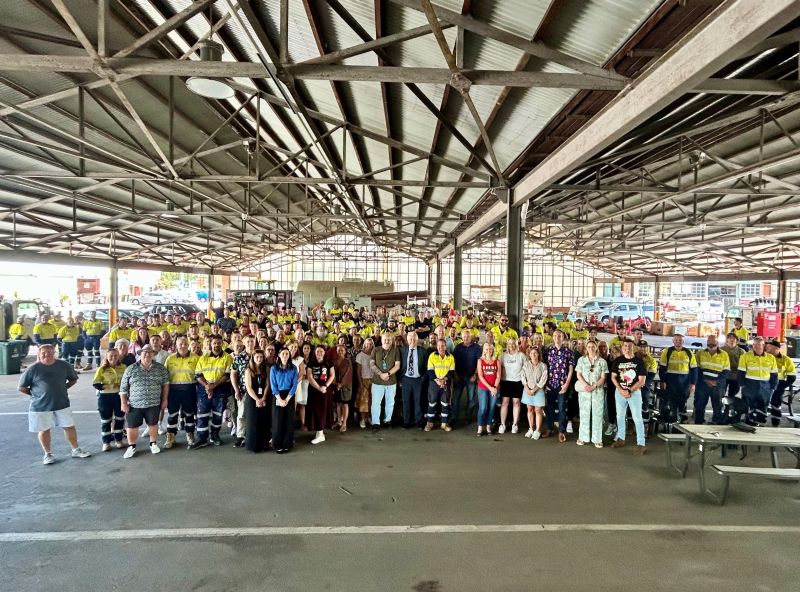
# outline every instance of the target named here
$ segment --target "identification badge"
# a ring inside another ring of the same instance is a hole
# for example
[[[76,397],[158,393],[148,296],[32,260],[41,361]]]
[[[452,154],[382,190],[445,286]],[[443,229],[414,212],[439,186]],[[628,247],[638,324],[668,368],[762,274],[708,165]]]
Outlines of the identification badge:
[[[257,395],[258,394],[260,397],[263,393],[263,388],[259,387]]]

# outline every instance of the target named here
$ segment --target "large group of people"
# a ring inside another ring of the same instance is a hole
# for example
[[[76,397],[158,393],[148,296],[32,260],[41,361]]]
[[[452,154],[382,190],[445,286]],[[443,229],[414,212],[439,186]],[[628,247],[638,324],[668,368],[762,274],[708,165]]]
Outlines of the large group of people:
[[[271,450],[282,455],[294,448],[296,432],[310,432],[310,444],[321,445],[331,430],[404,428],[447,432],[475,423],[477,436],[524,432],[532,442],[553,436],[563,444],[574,434],[578,445],[604,446],[604,434],[615,448],[625,447],[628,414],[635,429],[634,455],[646,453],[646,424],[655,412],[663,422],[688,421],[686,402],[694,393],[694,422],[704,423],[709,401],[714,424],[742,418],[754,425],[779,420],[782,393],[795,379],[795,366],[780,350],[780,344],[756,338],[746,352],[737,333],[728,334],[722,347],[712,335],[699,352],[686,348],[678,334],[656,360],[638,327],[629,336],[623,327],[607,344],[580,320],[528,317],[517,330],[509,325],[509,316],[450,310],[358,310],[354,307],[268,310],[255,300],[246,300],[219,311],[213,322],[200,312],[192,319],[172,313],[151,315],[132,324],[124,317],[106,333],[95,319],[68,319],[60,328],[44,316],[33,330],[39,358],[20,377],[20,391],[31,396],[29,429],[38,434],[46,464],[53,463],[50,428],[63,427],[74,457],[90,456],[78,444],[66,391],[78,381],[78,372],[93,371],[103,452],[125,448],[124,458],[136,456],[140,427],[145,424],[151,454],[176,447],[181,430],[188,450],[224,445],[223,429],[230,429],[234,446],[255,453]],[[108,350],[101,358],[100,342],[108,338]],[[80,366],[84,350],[89,364]]]

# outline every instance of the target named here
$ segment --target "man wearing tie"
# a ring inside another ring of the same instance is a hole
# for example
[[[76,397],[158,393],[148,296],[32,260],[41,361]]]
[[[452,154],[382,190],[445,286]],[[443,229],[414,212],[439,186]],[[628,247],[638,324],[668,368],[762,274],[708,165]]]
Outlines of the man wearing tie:
[[[419,339],[417,333],[412,332],[407,335],[408,347],[401,347],[401,367],[400,371],[403,407],[403,417],[405,429],[415,426],[422,428],[423,424],[423,412],[421,399],[423,390],[423,382],[427,368],[427,350],[418,344]]]

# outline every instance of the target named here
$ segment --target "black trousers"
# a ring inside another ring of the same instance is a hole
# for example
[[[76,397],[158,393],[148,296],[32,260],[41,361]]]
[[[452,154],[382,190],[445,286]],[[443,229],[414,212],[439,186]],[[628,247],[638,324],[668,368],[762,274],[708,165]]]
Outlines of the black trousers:
[[[196,389],[195,382],[191,384],[175,384],[169,386],[167,413],[168,411],[167,424],[167,432],[173,434],[177,434],[180,411],[184,412],[185,430],[187,434],[193,434],[195,431],[195,416],[197,412],[197,404]]]
[[[401,383],[403,422],[406,427],[410,427],[413,425],[421,426],[423,421],[422,392],[424,377],[410,378],[403,375]]]
[[[245,445],[246,449],[252,452],[262,452],[267,450],[269,441],[271,436],[270,421],[270,417],[271,413],[270,404],[274,405],[274,397],[268,397],[266,406],[257,408],[255,399],[246,394],[242,402],[245,406],[245,419],[246,423],[245,440]]]
[[[276,404],[276,398],[273,396],[272,407],[272,441],[274,450],[288,450],[293,447],[294,439],[295,400],[293,396],[285,407],[281,407]],[[284,398],[287,393],[281,393]]]

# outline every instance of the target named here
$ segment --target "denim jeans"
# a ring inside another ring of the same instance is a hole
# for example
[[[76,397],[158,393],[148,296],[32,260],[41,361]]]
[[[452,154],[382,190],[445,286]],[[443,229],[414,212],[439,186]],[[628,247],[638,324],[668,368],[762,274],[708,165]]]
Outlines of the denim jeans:
[[[466,388],[466,407],[464,417],[466,421],[471,420],[474,416],[477,403],[477,382],[471,381],[469,377],[463,378],[457,377],[454,386],[451,403],[451,424],[456,422],[459,418],[461,403],[463,392]]]
[[[384,418],[384,423],[391,423],[394,408],[396,385],[381,385],[373,383],[371,387],[372,396],[371,421],[373,426],[380,426],[381,404],[386,398]]]
[[[493,397],[488,389],[477,388],[478,409],[477,420],[477,426],[491,426],[493,421],[494,416],[495,404],[498,397]]]
[[[645,440],[644,423],[642,417],[642,398],[641,391],[634,391],[627,400],[617,389],[615,396],[616,402],[616,412],[618,420],[617,427],[617,439],[624,441],[625,437],[626,426],[625,415],[628,407],[630,406],[632,418],[635,426],[637,445],[644,446]]]
[[[567,414],[567,408],[568,394],[560,394],[560,389],[557,388],[553,389],[548,388],[546,392],[547,396],[547,411],[545,419],[545,427],[549,429],[553,428],[555,419],[558,418],[558,428],[560,432],[566,432],[566,428],[568,419]]]

